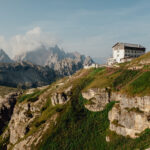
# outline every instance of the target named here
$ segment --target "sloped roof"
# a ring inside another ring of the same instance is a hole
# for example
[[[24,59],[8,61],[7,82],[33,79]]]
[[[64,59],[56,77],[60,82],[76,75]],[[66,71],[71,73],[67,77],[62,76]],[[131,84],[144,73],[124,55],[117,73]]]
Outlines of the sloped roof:
[[[121,43],[119,42],[115,44],[112,48],[116,46],[117,45],[121,45],[125,47],[132,47],[141,48],[145,48],[145,47],[139,44],[135,44],[127,43]]]

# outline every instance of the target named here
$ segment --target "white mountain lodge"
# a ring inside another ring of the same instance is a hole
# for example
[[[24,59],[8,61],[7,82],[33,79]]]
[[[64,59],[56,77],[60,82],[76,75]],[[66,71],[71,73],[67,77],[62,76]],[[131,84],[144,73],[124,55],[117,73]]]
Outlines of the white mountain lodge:
[[[142,55],[145,54],[146,48],[139,44],[122,43],[121,43],[117,43],[112,47],[113,53],[113,57],[108,59],[108,65],[111,65],[115,63],[121,63],[125,62],[130,61],[133,59]]]

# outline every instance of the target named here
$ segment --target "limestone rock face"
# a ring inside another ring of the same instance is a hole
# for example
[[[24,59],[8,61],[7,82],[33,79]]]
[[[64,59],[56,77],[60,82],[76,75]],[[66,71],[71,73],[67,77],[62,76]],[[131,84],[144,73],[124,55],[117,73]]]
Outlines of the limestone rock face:
[[[86,100],[90,101],[90,104],[86,104],[85,106],[88,110],[93,111],[102,111],[105,107],[108,102],[109,104],[110,98],[109,94],[105,89],[101,89],[101,90],[97,88],[92,88],[85,92],[82,92],[82,94],[83,98],[88,99]]]
[[[11,93],[7,95],[4,97],[0,97],[0,135],[3,129],[6,125],[7,123],[11,118],[11,116],[13,112],[14,107],[16,103],[16,99],[18,95],[18,93],[14,92],[15,93]]]
[[[52,105],[61,104],[62,104],[66,103],[69,99],[69,97],[64,93],[56,93],[52,96],[51,101],[52,99]]]
[[[150,128],[150,117],[149,119],[150,113],[150,97],[148,96],[140,97],[136,97],[130,98],[124,95],[116,94],[114,92],[113,97],[117,101],[119,101],[119,103],[116,103],[112,109],[109,113],[110,126],[110,130],[114,131],[118,134],[125,136],[129,136],[132,138],[136,138],[138,135],[140,133],[145,130],[145,129]]]
[[[117,101],[121,102],[120,103],[120,107],[122,108],[126,108],[126,107],[130,108],[134,108],[135,107],[140,109],[140,110],[148,113],[150,110],[150,96],[138,97],[131,97],[131,98],[126,96],[126,95],[121,94],[117,93],[112,93],[111,95],[111,99]]]
[[[59,115],[57,111],[50,115],[47,119],[37,122],[38,119],[47,108],[51,107],[53,108],[57,104],[64,104],[70,100],[72,86],[65,87],[63,91],[64,82],[58,82],[57,84],[51,87],[45,86],[43,87],[39,87],[38,90],[44,90],[44,92],[38,97],[36,101],[23,101],[22,103],[18,103],[16,104],[12,115],[8,125],[9,139],[9,144],[7,145],[7,149],[11,148],[14,150],[31,150],[33,146],[36,147],[43,140],[43,136],[45,135],[49,128],[57,124],[56,120],[58,116]],[[35,89],[30,89],[25,92],[26,94],[30,94],[34,93]],[[30,135],[30,131],[33,131],[36,126],[36,131],[34,132]],[[51,104],[47,104],[48,100],[49,102],[51,100]],[[65,82],[69,82],[68,78]],[[52,97],[49,100],[48,97]],[[11,147],[13,144],[13,148]],[[52,102],[52,107],[51,105]]]
[[[56,104],[66,104],[71,98],[72,94],[73,84],[76,79],[81,77],[81,74],[77,74],[74,78],[67,77],[63,79],[57,81],[53,84],[49,86],[45,86],[33,89],[29,89],[24,91],[23,96],[27,96],[28,98],[21,102],[17,102],[14,108],[14,110],[8,125],[8,131],[2,134],[7,134],[7,137],[9,137],[9,140],[6,146],[8,150],[10,149],[15,150],[26,150],[37,149],[37,145],[42,143],[44,138],[45,137],[47,133],[51,132],[50,130],[54,128],[57,123],[57,118],[60,117],[61,111],[61,105],[57,110],[57,106],[55,107]],[[30,101],[30,97],[32,99],[29,95],[33,95],[38,92],[37,91],[41,94],[36,97],[36,101]],[[83,72],[82,75],[84,76]]]
[[[57,104],[64,104],[70,100],[72,86],[71,86],[67,88],[64,92],[58,93],[57,92],[52,95],[51,100],[53,106]]]
[[[29,110],[30,112],[30,104],[22,104],[20,105],[16,107],[15,107],[13,115],[10,122],[9,122],[10,138],[10,142],[11,144],[15,144],[19,139],[24,137],[27,131],[28,122],[33,119],[32,112],[30,116],[31,116],[30,118],[28,115]]]
[[[45,96],[46,98],[48,93],[49,95],[49,91],[45,91],[45,93],[44,93],[34,102],[17,103],[14,109],[13,114],[11,117],[11,119],[8,125],[9,131],[9,136],[10,134],[9,141],[9,145],[7,145],[8,150],[10,148],[12,144],[14,145],[13,150],[30,150],[32,144],[37,145],[39,140],[41,140],[41,139],[43,135],[47,130],[48,129],[50,124],[56,120],[57,116],[57,114],[55,114],[44,123],[41,126],[38,131],[34,133],[30,136],[27,136],[27,138],[23,138],[30,132],[30,124],[34,122],[33,121],[41,115],[41,110],[46,102],[47,98],[46,100]],[[33,90],[29,90],[29,94],[31,91]],[[44,89],[46,88],[48,87],[44,87]]]
[[[48,129],[49,127],[52,123],[53,122],[55,122],[57,117],[57,114],[56,114],[54,115],[40,128],[38,132],[33,133],[33,135],[27,137],[27,138],[16,144],[15,145],[13,148],[13,150],[30,150],[32,149],[31,144],[32,146],[34,142],[35,147],[38,143],[39,145],[39,141],[42,140],[43,136]]]
[[[113,101],[117,101],[116,103],[110,112],[108,117],[110,121],[110,130],[114,131],[118,134],[125,136],[130,136],[131,138],[135,138],[139,135],[138,134],[145,130],[145,129],[150,128],[150,96],[138,97],[128,97],[125,95],[117,93],[111,92],[113,93],[109,93],[109,91],[105,89],[92,88],[82,93],[82,96],[90,102],[84,106],[91,111],[102,111],[108,102]]]

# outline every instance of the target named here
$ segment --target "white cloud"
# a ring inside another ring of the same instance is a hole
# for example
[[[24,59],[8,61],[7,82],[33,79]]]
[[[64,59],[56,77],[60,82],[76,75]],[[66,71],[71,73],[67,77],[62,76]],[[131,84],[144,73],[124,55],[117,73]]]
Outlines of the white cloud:
[[[43,32],[40,28],[41,27],[36,27],[31,30],[28,31],[24,34],[23,35],[19,34],[14,36],[7,40],[7,39],[4,38],[6,37],[0,36],[0,48],[4,49],[4,51],[6,51],[12,58],[15,55],[29,51],[33,50],[41,46],[42,45],[47,46],[45,47],[53,46],[59,42],[56,38],[50,37],[52,36],[48,33]]]
[[[3,36],[0,36],[0,48],[4,49],[8,49],[9,45],[8,47],[8,44]]]
[[[40,27],[36,27],[26,33],[26,35],[40,35],[41,31]]]

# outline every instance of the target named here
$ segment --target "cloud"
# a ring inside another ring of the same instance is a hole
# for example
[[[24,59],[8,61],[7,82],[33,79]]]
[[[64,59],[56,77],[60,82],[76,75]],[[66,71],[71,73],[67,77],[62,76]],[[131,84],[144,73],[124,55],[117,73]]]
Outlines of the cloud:
[[[41,34],[41,30],[40,27],[36,27],[26,33],[28,35],[40,35]]]
[[[83,40],[79,39],[75,41],[77,42],[72,42],[72,40],[68,40],[66,43],[68,44],[62,43],[63,48],[67,51],[73,50],[77,50],[88,56],[97,57],[106,57],[106,58],[111,56],[112,50],[112,46],[117,42],[119,42],[115,40],[118,39],[118,36],[116,35],[102,34],[104,35],[99,35],[91,36],[81,39]]]
[[[4,49],[12,58],[15,55],[29,51],[31,51],[43,45],[46,47],[53,46],[60,42],[55,38],[51,37],[50,33],[46,33],[42,31],[40,27],[36,27],[31,30],[28,31],[24,34],[23,35],[19,34],[14,36],[7,40],[7,39],[4,38],[6,37],[0,36],[0,48]]]
[[[0,36],[0,48],[4,49],[8,49],[9,46],[7,42],[4,37],[5,36]]]

